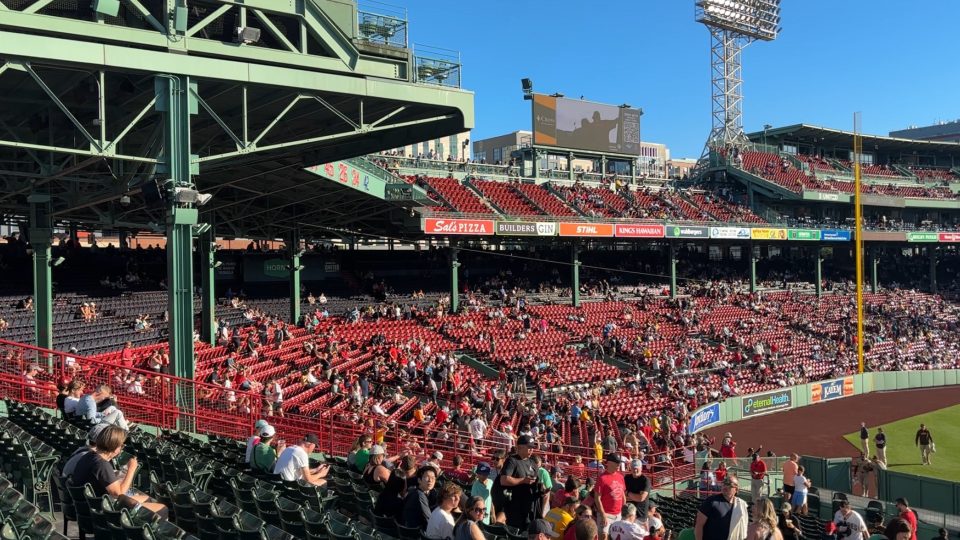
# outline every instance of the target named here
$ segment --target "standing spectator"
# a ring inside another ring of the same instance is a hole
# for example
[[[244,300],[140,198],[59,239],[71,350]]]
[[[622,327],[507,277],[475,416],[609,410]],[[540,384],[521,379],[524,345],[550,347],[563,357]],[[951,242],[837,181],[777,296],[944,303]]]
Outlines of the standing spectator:
[[[921,423],[915,437],[915,443],[920,449],[921,451],[922,465],[931,465],[930,455],[934,450],[934,440],[930,431],[926,428],[925,424]]]
[[[720,450],[721,456],[725,459],[736,459],[736,443],[733,439],[731,432],[726,432],[721,442],[721,446]]]
[[[485,510],[483,516],[480,518],[483,524],[490,524],[490,515],[495,515],[493,507],[491,494],[494,481],[489,478],[492,469],[485,463],[479,463],[475,470],[475,478],[471,488],[471,497],[481,497]],[[473,507],[467,505],[468,509]]]
[[[510,494],[502,510],[506,514],[506,523],[521,530],[526,529],[530,519],[535,499],[534,492],[535,486],[538,482],[535,467],[530,459],[530,445],[534,443],[530,435],[522,435],[517,441],[516,452],[507,459],[498,478],[500,485]],[[498,506],[497,511],[502,509]]]
[[[878,427],[877,432],[874,438],[874,442],[877,452],[877,456],[880,462],[881,462],[885,465],[887,464],[886,453],[886,436],[884,432],[882,427]]]
[[[625,484],[626,498],[627,501],[637,506],[638,512],[641,516],[645,516],[647,513],[651,483],[648,477],[643,474],[643,462],[637,458],[631,461],[631,474],[624,479]]]
[[[905,498],[901,497],[894,500],[899,514],[899,518],[902,519],[908,523],[911,529],[911,535],[909,540],[917,540],[917,535],[918,521],[916,512],[910,507],[908,502]]]
[[[870,456],[869,445],[869,434],[868,429],[865,422],[861,422],[859,433],[861,441],[861,448],[865,456]]]
[[[767,468],[765,463],[760,457],[759,453],[752,453],[752,461],[750,465],[751,483],[751,500],[756,501],[760,499],[764,486],[767,473]]]
[[[908,522],[900,518],[895,518],[890,520],[883,532],[883,537],[889,540],[909,540],[911,536],[915,536],[915,529],[912,528]]]
[[[737,497],[739,486],[738,478],[727,475],[721,489],[721,493],[707,497],[701,504],[697,512],[694,530],[696,540],[747,540],[747,528],[749,517],[746,502]]]
[[[598,527],[601,531],[601,537],[605,538],[608,533],[610,524],[619,519],[624,502],[626,489],[623,475],[619,472],[620,460],[618,454],[607,454],[604,463],[605,470],[598,479],[593,491],[596,510]]]
[[[795,511],[803,515],[807,515],[807,496],[808,490],[812,482],[804,476],[805,468],[799,465],[797,474],[794,481],[795,490],[791,501]]]
[[[544,517],[549,510],[549,499],[553,489],[553,480],[548,470],[544,468],[542,459],[538,454],[532,458],[533,460],[538,481],[536,485],[540,495],[539,501],[536,505],[536,514],[540,517]]]
[[[452,538],[455,521],[452,512],[459,507],[459,503],[462,495],[462,490],[459,486],[452,482],[448,482],[443,487],[440,493],[440,498],[439,503],[430,516],[424,534],[425,538],[440,540]]]
[[[795,453],[792,453],[788,461],[784,462],[782,466],[783,489],[786,496],[792,497],[794,490],[794,486],[793,482],[797,472],[799,456]]]
[[[784,540],[778,527],[778,521],[774,506],[768,498],[764,497],[754,502],[753,509],[753,521],[748,525],[747,532],[747,540]]]
[[[837,540],[867,540],[869,536],[869,532],[866,524],[862,517],[856,512],[852,510],[849,500],[841,500],[839,509],[835,514],[833,522],[836,526]]]

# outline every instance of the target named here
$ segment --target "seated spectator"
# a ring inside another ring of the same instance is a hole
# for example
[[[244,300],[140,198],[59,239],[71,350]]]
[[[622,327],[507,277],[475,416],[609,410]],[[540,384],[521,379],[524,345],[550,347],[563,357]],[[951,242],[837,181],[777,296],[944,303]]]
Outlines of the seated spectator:
[[[273,426],[267,425],[262,429],[259,441],[255,448],[250,462],[252,471],[266,473],[271,473],[277,460],[278,455],[282,453],[286,448],[285,441],[282,439],[277,440],[275,446],[270,446],[274,443],[275,429]]]
[[[70,485],[75,486],[90,484],[96,497],[101,497],[106,494],[116,499],[126,495],[144,507],[165,517],[168,511],[164,505],[150,500],[146,495],[131,489],[137,471],[138,463],[136,456],[131,456],[126,465],[126,471],[121,478],[109,463],[121,454],[127,437],[127,431],[117,426],[107,426],[97,436],[94,450],[83,455],[77,462],[70,480]]]
[[[460,516],[452,531],[452,538],[455,540],[485,540],[485,536],[480,526],[481,521],[484,517],[488,517],[488,510],[484,498],[479,496],[472,496],[467,501],[464,512]]]
[[[261,419],[255,423],[253,434],[246,440],[245,463],[250,463],[254,449],[259,442],[261,434],[264,428],[268,426],[268,421]]]
[[[326,485],[325,477],[329,471],[329,464],[323,464],[311,469],[309,465],[309,456],[320,442],[316,434],[308,433],[299,444],[287,447],[279,454],[274,467],[274,474],[279,474],[284,481],[297,481],[302,480],[307,483],[317,486],[322,486]]]
[[[127,422],[122,411],[117,408],[113,400],[112,388],[109,385],[103,384],[97,387],[92,393],[81,398],[75,411],[76,415],[82,417],[91,423],[95,424],[100,423],[112,424],[117,426],[124,430],[129,430],[131,427]]]
[[[455,521],[452,514],[453,510],[459,507],[460,500],[462,495],[462,490],[459,486],[452,482],[448,482],[443,487],[440,493],[440,498],[438,506],[433,510],[428,521],[424,536],[429,539],[440,540],[452,538]]]
[[[83,456],[96,450],[96,440],[99,435],[107,426],[107,424],[97,424],[90,429],[87,435],[86,444],[77,448],[72,455],[68,458],[63,467],[61,473],[63,478],[66,479],[73,475],[76,469],[76,465]]]
[[[416,489],[410,489],[404,499],[402,511],[398,517],[398,523],[407,527],[425,530],[431,517],[431,511],[429,503],[429,494],[435,486],[437,478],[437,471],[431,467],[421,467],[417,473],[418,482]]]
[[[386,485],[377,498],[374,508],[374,514],[395,519],[403,507],[404,497],[409,487],[414,483],[417,473],[416,463],[414,457],[410,455],[406,455],[399,459],[399,463],[391,473]]]

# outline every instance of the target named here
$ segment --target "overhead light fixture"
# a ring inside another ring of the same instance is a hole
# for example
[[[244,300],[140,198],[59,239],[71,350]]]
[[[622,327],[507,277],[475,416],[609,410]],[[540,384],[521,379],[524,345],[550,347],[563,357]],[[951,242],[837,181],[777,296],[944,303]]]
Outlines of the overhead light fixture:
[[[51,267],[55,267],[59,266],[64,263],[66,259],[64,257],[60,256],[50,261],[49,264]]]
[[[287,264],[286,269],[290,271],[302,271],[305,267],[302,265],[292,266],[294,265],[288,265]]]
[[[131,200],[130,196],[126,195],[124,195],[120,197],[119,201],[121,205],[126,206],[130,205],[131,204]]]
[[[195,204],[198,206],[203,206],[211,200],[212,196],[211,194],[201,193],[194,189],[183,187],[175,187],[173,193],[174,201],[178,203]]]
[[[302,248],[295,252],[294,256],[297,257],[301,257],[305,254],[306,250]]]
[[[223,261],[217,261],[211,264],[211,268],[216,269],[221,267],[223,263],[221,262]]]
[[[247,27],[236,27],[236,42],[243,44],[253,44],[259,42],[261,34],[261,30],[257,28]]]
[[[198,236],[203,235],[210,231],[211,227],[210,223],[200,223],[193,226],[193,231],[194,235]]]

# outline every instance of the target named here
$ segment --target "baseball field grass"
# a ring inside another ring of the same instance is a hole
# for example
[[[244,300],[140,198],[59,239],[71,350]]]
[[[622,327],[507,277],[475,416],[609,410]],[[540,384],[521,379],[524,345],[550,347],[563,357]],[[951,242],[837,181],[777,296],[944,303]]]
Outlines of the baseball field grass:
[[[960,482],[960,417],[960,404],[929,412],[882,425],[887,437],[887,460],[889,470],[909,474],[913,474],[951,481]],[[937,452],[931,455],[932,464],[927,466],[922,465],[920,451],[915,444],[915,436],[920,423],[924,423],[932,434]],[[843,436],[856,449],[860,449],[859,431]],[[870,449],[872,454],[876,454],[872,439],[876,433],[876,426],[870,425],[869,429],[870,433]]]

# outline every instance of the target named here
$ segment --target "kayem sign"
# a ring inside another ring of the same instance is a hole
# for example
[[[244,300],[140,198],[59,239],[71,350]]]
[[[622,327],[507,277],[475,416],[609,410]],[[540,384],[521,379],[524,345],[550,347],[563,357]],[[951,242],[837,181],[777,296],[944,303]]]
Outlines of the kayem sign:
[[[494,220],[488,220],[452,219],[434,218],[426,218],[424,222],[424,233],[429,234],[477,235],[490,235],[494,234]]]
[[[614,227],[612,224],[594,223],[569,223],[561,222],[559,225],[559,236],[587,237],[610,237],[614,236]]]
[[[939,242],[943,242],[952,243],[960,242],[960,233],[939,233],[938,238],[939,238]]]
[[[788,229],[787,234],[789,240],[806,241],[819,241],[821,238],[821,231],[813,229]]]
[[[709,235],[709,228],[707,227],[686,226],[674,225],[667,225],[665,232],[665,236],[671,238],[707,238]]]
[[[811,403],[822,402],[854,395],[854,377],[845,377],[843,378],[830,380],[817,383],[811,385]]]
[[[751,231],[751,238],[757,240],[787,240],[787,229],[759,228],[753,228]]]
[[[496,235],[519,236],[555,236],[557,231],[557,224],[553,222],[530,222],[498,221],[496,224]]]
[[[821,239],[824,241],[851,241],[851,232],[847,230],[833,230],[830,229],[826,230],[821,230]]]
[[[688,423],[688,430],[690,434],[696,433],[720,421],[720,403],[713,403],[700,408],[693,412]]]
[[[657,224],[617,224],[615,227],[615,237],[650,238],[662,238],[665,234],[665,226]]]
[[[710,227],[710,238],[715,239],[751,239],[751,233],[749,228],[741,227]]]
[[[741,398],[742,416],[746,418],[763,415],[791,408],[792,404],[792,395],[789,389],[757,394]]]

